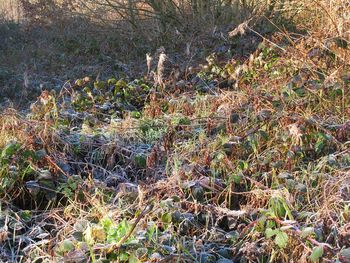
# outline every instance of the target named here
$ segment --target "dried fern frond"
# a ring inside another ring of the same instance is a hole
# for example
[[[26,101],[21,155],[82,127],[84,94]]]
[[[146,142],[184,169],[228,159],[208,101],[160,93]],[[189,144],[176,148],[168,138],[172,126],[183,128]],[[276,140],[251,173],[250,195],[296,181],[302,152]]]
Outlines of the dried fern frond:
[[[151,71],[151,69],[153,58],[149,53],[146,54],[147,70],[147,76],[149,76]]]
[[[238,35],[244,35],[246,32],[248,28],[248,23],[249,25],[250,20],[248,20],[240,24],[233,30],[229,32],[229,37],[234,37]]]
[[[165,66],[164,66],[167,59],[167,57],[165,53],[163,51],[159,56],[159,58],[157,68],[157,84],[162,85],[163,83],[164,78],[164,74]]]

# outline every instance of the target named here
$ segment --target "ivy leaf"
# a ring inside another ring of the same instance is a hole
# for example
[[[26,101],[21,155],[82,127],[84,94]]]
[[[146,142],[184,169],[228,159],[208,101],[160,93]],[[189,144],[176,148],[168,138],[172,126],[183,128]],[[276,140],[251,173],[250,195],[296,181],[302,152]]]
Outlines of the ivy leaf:
[[[310,257],[311,261],[314,262],[318,262],[319,260],[323,255],[324,251],[323,246],[319,246],[314,248]]]
[[[274,240],[277,245],[281,248],[285,248],[287,246],[288,242],[288,236],[285,232],[279,231],[278,232],[276,235],[275,240]]]

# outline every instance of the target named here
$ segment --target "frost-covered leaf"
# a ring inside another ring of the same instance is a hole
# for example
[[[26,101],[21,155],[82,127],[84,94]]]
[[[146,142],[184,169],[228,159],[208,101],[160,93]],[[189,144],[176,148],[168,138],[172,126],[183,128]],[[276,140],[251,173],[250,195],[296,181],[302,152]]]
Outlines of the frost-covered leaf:
[[[277,234],[279,231],[280,230],[268,228],[265,230],[265,234],[266,238],[270,238]]]
[[[323,246],[319,246],[314,248],[310,257],[311,261],[314,262],[318,262],[318,261],[323,255],[324,251]]]
[[[305,238],[315,233],[314,230],[314,228],[312,227],[307,227],[303,229],[301,234],[302,238]]]
[[[279,231],[276,235],[275,240],[274,240],[277,245],[281,248],[285,248],[287,246],[288,242],[288,236],[285,232]]]

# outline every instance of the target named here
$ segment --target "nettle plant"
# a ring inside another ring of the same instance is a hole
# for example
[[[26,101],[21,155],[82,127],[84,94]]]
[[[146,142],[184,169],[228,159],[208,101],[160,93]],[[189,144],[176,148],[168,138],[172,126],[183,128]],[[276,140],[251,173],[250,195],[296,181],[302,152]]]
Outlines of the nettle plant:
[[[35,204],[35,206],[56,200],[57,196],[57,185],[60,180],[54,180],[52,168],[46,159],[47,155],[46,151],[43,149],[36,150],[32,145],[27,145],[14,141],[10,141],[4,148],[0,150],[0,196],[4,198],[9,198],[13,200],[17,200],[20,207]]]
[[[100,260],[108,262],[115,260],[119,262],[139,262],[142,260],[149,258],[150,254],[157,248],[158,225],[152,221],[147,224],[148,225],[146,229],[142,231],[137,231],[129,236],[129,234],[133,228],[133,224],[129,223],[127,219],[116,222],[108,215],[101,218],[96,224],[83,219],[78,221],[74,224],[72,237],[66,239],[60,242],[56,247],[55,251],[57,256],[62,257],[79,252],[83,252],[89,255],[93,262]],[[171,215],[166,213],[162,216],[161,220],[165,223],[171,223]],[[117,244],[122,241],[124,244],[116,249],[111,249]],[[129,237],[126,240],[122,240],[127,236]],[[104,254],[100,252],[104,250]],[[153,244],[150,246],[147,244]]]
[[[129,83],[124,79],[119,79],[111,78],[106,81],[101,80],[97,80],[93,82],[88,78],[76,80],[71,98],[71,103],[74,109],[78,111],[84,111],[89,110],[92,108],[99,112],[112,115],[117,112],[121,113],[125,111],[132,112],[132,115],[136,117],[140,117],[139,111],[141,111],[145,103],[145,101],[150,90],[150,86],[142,80],[137,79]]]
[[[37,153],[33,151],[24,149],[20,143],[13,141],[7,144],[0,152],[0,195],[4,196],[12,192],[20,191],[18,186],[23,186],[24,182],[34,175],[35,171],[32,167],[31,163],[36,161],[40,158]]]
[[[316,233],[314,227],[305,227],[301,229],[294,225],[295,219],[292,214],[292,208],[288,201],[286,196],[289,193],[282,191],[274,193],[270,198],[267,205],[267,209],[261,211],[261,216],[257,219],[254,230],[264,235],[266,239],[272,240],[276,247],[271,255],[271,262],[276,257],[277,253],[288,249],[288,246],[297,235],[300,239],[305,241],[305,245],[312,247],[311,253],[309,256],[310,262],[319,262],[323,255],[325,248],[325,244],[315,241]]]

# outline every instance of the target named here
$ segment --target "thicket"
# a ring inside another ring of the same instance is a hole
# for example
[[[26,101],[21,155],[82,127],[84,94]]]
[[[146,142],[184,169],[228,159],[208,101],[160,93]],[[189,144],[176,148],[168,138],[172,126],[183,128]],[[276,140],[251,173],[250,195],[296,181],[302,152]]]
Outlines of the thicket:
[[[0,131],[0,262],[159,262],[350,262],[350,63],[350,3],[344,0],[272,1],[196,1],[36,0],[19,0],[20,16],[16,22],[3,19],[0,28],[4,40],[0,44],[0,92],[19,101],[26,100],[32,105],[20,111],[13,109],[9,100],[1,106]]]

